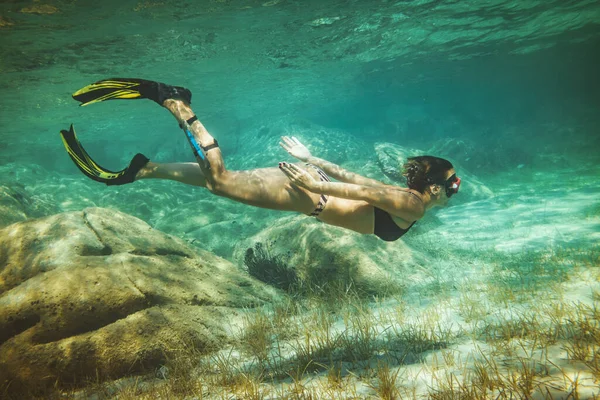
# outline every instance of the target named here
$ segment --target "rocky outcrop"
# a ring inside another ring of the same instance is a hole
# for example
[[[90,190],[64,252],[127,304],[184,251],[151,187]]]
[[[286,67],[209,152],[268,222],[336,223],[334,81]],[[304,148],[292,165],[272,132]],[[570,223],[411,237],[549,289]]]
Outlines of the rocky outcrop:
[[[48,15],[58,13],[59,9],[54,6],[46,4],[36,4],[34,5],[29,7],[25,7],[20,10],[21,13],[30,14]]]
[[[0,228],[16,222],[27,220],[27,208],[25,203],[27,200],[27,196],[23,191],[7,186],[0,186]]]
[[[402,175],[402,165],[406,162],[407,158],[424,154],[424,152],[414,149],[405,148],[396,144],[383,142],[383,143],[375,143],[375,151],[380,169],[388,178],[397,183],[405,182],[405,179]]]
[[[231,259],[236,243],[232,238],[242,238],[254,235],[264,228],[269,222],[281,217],[281,214],[275,211],[245,205],[211,194],[206,189],[197,189],[205,192],[198,195],[198,199],[190,200],[171,209],[166,209],[154,222],[154,226],[160,230],[180,237],[192,244],[226,259]]]
[[[37,218],[46,215],[51,214],[55,209],[54,205],[39,196],[32,196],[30,190],[18,184],[9,183],[5,185],[0,184],[0,229],[13,223],[23,221],[32,218]]]
[[[141,220],[112,210],[92,208],[11,225],[0,231],[0,383],[12,382],[10,386],[80,382],[88,377],[113,378],[156,368],[173,352],[191,346],[202,353],[216,349],[228,341],[228,323],[236,314],[236,308],[251,307],[271,300],[274,295],[270,289],[236,269],[232,264],[210,253],[189,247],[182,241],[155,230]]]
[[[56,175],[49,174],[41,166],[34,164],[23,164],[9,163],[0,166],[0,229],[13,223],[57,213],[56,197],[45,192],[48,187],[55,187],[56,192],[65,192],[65,186],[55,181]],[[36,184],[41,185],[36,188]]]
[[[283,283],[293,275],[299,286],[314,285],[325,288],[327,284],[340,284],[367,294],[380,294],[399,289],[406,278],[416,282],[426,278],[421,267],[426,262],[426,258],[410,248],[401,240],[393,242],[385,242],[372,235],[363,235],[344,229],[324,224],[311,218],[301,216],[282,219],[253,237],[241,242],[236,248],[235,257],[241,264],[251,255],[262,252],[263,262],[262,268],[254,268],[260,270],[270,267],[269,281]],[[278,279],[272,275],[278,273],[283,275]],[[295,272],[290,275],[289,269]],[[280,267],[285,263],[285,268]]]
[[[441,139],[437,141],[430,150],[431,154],[436,154],[442,157],[447,157],[458,163],[462,166],[479,173],[489,175],[514,169],[519,169],[525,166],[531,166],[535,158],[533,154],[528,154],[524,149],[522,143],[519,143],[512,139],[488,133],[490,144],[482,144],[466,138],[462,139],[450,138]],[[515,133],[513,137],[521,136]]]

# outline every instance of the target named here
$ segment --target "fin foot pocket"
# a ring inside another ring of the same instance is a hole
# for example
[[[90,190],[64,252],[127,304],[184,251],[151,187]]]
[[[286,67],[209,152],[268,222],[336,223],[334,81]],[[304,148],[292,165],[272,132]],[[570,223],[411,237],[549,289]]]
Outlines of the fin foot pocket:
[[[141,153],[136,154],[132,159],[128,167],[120,171],[111,171],[100,166],[93,160],[85,150],[79,141],[75,133],[73,125],[71,125],[69,130],[61,130],[60,134],[64,145],[70,157],[78,168],[89,178],[107,185],[121,185],[134,182],[136,174],[149,162],[149,159]]]
[[[192,93],[187,88],[136,78],[109,78],[93,83],[82,88],[75,92],[72,96],[75,100],[81,102],[80,106],[83,106],[103,101],[117,99],[123,99],[127,100],[145,98],[152,100],[162,106],[164,101],[168,99],[182,100],[187,104],[191,104]]]

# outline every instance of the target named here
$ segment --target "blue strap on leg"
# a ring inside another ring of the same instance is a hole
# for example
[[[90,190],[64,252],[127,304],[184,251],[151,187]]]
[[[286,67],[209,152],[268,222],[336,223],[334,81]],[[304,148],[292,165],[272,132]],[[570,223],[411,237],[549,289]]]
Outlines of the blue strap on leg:
[[[185,128],[183,129],[187,136],[189,142],[192,147],[194,154],[194,156],[196,156],[200,157],[203,161],[206,159],[204,154],[203,153],[201,148],[191,133],[188,129]]]
[[[191,125],[199,119],[194,115],[194,116],[187,120],[181,126],[186,135],[191,146],[193,150],[194,156],[200,158],[204,164],[205,168],[210,169],[210,164],[206,156],[205,152],[211,149],[218,147],[218,143],[215,139],[213,144],[205,147],[201,146],[196,140],[190,130]]]

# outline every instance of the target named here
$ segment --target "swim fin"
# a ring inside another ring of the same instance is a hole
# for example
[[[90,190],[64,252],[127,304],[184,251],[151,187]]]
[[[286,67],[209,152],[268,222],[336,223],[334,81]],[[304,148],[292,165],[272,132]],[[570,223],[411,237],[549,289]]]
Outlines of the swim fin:
[[[128,167],[120,171],[116,172],[108,170],[98,165],[88,154],[84,149],[76,136],[72,123],[69,130],[61,130],[60,134],[64,145],[69,155],[75,164],[85,175],[94,180],[109,185],[121,185],[133,182],[137,173],[143,167],[149,162],[149,159],[140,153],[136,154],[131,161]]]
[[[187,105],[191,104],[192,93],[185,88],[152,81],[134,78],[108,78],[86,86],[75,92],[72,96],[75,100],[81,102],[80,106],[83,106],[107,100],[118,99],[135,99],[146,98],[154,101],[162,106],[164,101],[168,99],[175,99],[184,101]]]

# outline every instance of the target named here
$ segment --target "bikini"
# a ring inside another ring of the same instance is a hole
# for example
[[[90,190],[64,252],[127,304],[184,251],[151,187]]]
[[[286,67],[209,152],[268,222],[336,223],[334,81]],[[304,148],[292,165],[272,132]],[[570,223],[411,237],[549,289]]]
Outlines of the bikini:
[[[400,228],[394,221],[390,214],[377,207],[374,207],[374,234],[384,241],[394,241],[398,239],[402,236],[417,222],[415,220],[408,228],[404,229]],[[314,211],[310,215],[316,217],[323,211],[328,200],[329,195],[324,195],[322,194]],[[321,169],[314,165],[306,163],[306,165],[316,170],[321,181],[325,181],[330,182],[330,178]],[[414,195],[422,201],[420,197],[411,192],[407,192]]]
[[[324,209],[329,197],[330,196],[321,194],[320,197],[319,201],[316,207],[312,213],[309,215],[317,217]],[[316,170],[319,176],[320,181],[324,181],[329,182],[331,181],[324,171],[323,171],[318,167],[312,164],[306,164],[306,165]]]
[[[416,222],[415,220],[407,229],[400,228],[394,221],[391,215],[385,211],[377,207],[374,207],[374,234],[384,241],[395,241],[404,235]],[[407,192],[412,194],[420,200],[423,201],[419,196],[411,192]]]

